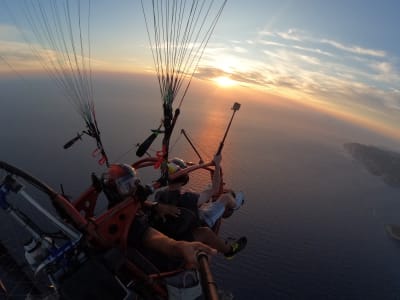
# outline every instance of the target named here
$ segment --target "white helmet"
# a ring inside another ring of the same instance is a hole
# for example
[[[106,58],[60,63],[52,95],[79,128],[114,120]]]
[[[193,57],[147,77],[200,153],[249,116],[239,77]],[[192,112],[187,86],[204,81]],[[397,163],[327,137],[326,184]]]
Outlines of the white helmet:
[[[168,174],[171,175],[172,175],[181,170],[186,168],[187,166],[185,162],[182,159],[178,158],[173,158],[168,164]],[[187,184],[189,180],[189,175],[187,174],[182,174],[184,175],[178,177],[173,180],[170,180],[169,183],[180,183],[183,185]]]
[[[185,162],[182,159],[178,158],[172,158],[168,164],[168,171],[170,175],[171,175],[177,172],[182,169],[186,168],[187,166]]]

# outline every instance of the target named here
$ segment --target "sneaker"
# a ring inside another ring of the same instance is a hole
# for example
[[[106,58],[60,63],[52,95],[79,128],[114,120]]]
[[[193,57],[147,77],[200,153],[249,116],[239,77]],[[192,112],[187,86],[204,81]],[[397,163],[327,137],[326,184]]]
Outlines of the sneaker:
[[[230,252],[225,254],[224,256],[228,259],[232,259],[235,255],[246,247],[247,243],[247,239],[246,237],[242,237],[240,238],[231,244],[231,250]]]
[[[244,193],[242,191],[238,191],[240,192],[236,193],[235,199],[236,205],[234,209],[235,210],[239,209],[244,203]]]

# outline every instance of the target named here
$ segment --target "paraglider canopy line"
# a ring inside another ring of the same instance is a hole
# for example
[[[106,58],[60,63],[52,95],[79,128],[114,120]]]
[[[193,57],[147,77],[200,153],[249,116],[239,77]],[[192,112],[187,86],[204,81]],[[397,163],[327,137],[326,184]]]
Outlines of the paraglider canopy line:
[[[211,0],[198,1],[194,0],[190,1],[178,0],[163,0],[145,1],[141,1],[150,46],[159,84],[162,101],[167,105],[171,105],[178,96],[180,97],[179,109],[190,85],[193,75],[194,75],[219,18],[226,3],[226,0],[221,1]],[[180,91],[184,85],[184,88],[180,94]]]
[[[91,0],[84,1],[78,0],[25,0],[23,5],[17,6],[21,11],[12,11],[11,7],[16,7],[12,0],[4,0],[4,5],[8,11],[11,18],[20,32],[23,38],[40,64],[74,107],[77,112],[83,119],[87,128],[87,133],[96,140],[97,146],[104,157],[106,157],[96,118],[92,75],[90,34]]]
[[[227,0],[159,0],[145,1],[141,0],[141,4],[150,46],[159,85],[163,107],[163,115],[164,137],[162,143],[162,151],[163,162],[161,166],[163,176],[168,177],[165,167],[168,160],[169,142],[182,104],[212,34],[225,6]],[[173,104],[176,98],[180,99],[173,114]]]

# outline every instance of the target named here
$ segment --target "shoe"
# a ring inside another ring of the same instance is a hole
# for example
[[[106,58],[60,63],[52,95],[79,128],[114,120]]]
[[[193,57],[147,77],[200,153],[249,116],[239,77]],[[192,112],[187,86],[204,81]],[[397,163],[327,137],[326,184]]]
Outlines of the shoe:
[[[246,237],[242,237],[240,238],[231,244],[231,251],[225,254],[224,256],[228,259],[232,259],[235,255],[246,247],[247,243],[247,239]]]
[[[236,193],[235,199],[236,205],[234,209],[235,210],[239,209],[244,203],[245,199],[244,198],[244,193],[242,191],[238,191],[240,192]]]

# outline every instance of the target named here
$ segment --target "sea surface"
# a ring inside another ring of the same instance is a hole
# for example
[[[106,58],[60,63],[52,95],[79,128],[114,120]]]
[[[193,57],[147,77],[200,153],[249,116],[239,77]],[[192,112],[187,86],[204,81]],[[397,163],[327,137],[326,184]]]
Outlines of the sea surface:
[[[384,230],[384,223],[400,223],[400,189],[386,184],[381,178],[372,174],[344,148],[345,143],[356,143],[379,146],[399,152],[400,143],[294,102],[246,97],[238,92],[232,97],[217,97],[215,91],[194,87],[185,99],[175,135],[171,139],[172,155],[196,162],[198,157],[179,133],[182,128],[186,130],[204,158],[211,159],[218,147],[232,113],[231,107],[234,101],[243,104],[235,116],[232,126],[225,142],[222,161],[226,185],[236,190],[242,190],[246,196],[244,206],[231,217],[223,222],[220,234],[226,239],[247,236],[248,244],[246,249],[229,261],[218,255],[212,261],[212,270],[219,287],[232,293],[235,299],[400,299],[400,242],[391,239]],[[62,149],[62,145],[84,128],[82,120],[60,91],[44,78],[12,79],[3,78],[0,82],[0,159],[28,171],[58,190],[62,182],[66,194],[76,198],[89,184],[91,171],[101,175],[105,170],[92,155],[96,143],[87,137],[68,150]],[[161,117],[161,103],[156,82],[139,76],[116,75],[96,77],[96,113],[106,150],[112,162],[135,162],[135,145],[150,135],[150,130],[158,127]],[[10,237],[19,232],[8,226],[2,226],[0,235]],[[5,213],[0,212],[1,222],[8,222]],[[159,139],[151,150],[159,150]],[[143,173],[143,181],[153,180]]]

